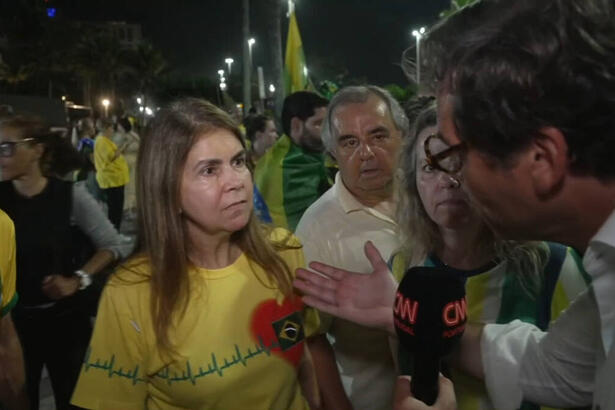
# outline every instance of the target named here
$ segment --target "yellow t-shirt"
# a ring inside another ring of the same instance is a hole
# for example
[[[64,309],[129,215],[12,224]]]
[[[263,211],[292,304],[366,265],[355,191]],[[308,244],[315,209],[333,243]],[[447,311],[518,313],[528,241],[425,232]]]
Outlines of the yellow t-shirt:
[[[312,310],[305,316],[299,297],[292,301],[284,297],[261,268],[252,263],[242,254],[232,265],[218,270],[194,269],[191,273],[191,292],[186,312],[171,336],[181,358],[169,364],[162,359],[156,347],[150,312],[150,296],[148,264],[143,258],[137,259],[118,271],[106,287],[101,300],[93,336],[72,400],[75,405],[91,409],[308,409],[297,379],[297,367],[303,355],[303,340],[318,328],[318,318]],[[292,249],[279,252],[292,271],[304,264],[302,249]]]
[[[112,161],[112,159],[119,148],[108,138],[102,135],[98,135],[95,140],[94,153],[94,160],[96,171],[96,179],[99,185],[102,189],[118,187],[125,185],[129,182],[129,168],[123,155],[120,155]]]
[[[4,212],[0,210],[0,316],[2,317],[8,313],[17,302],[18,297],[15,291],[16,281],[16,256],[15,233],[13,222]]]

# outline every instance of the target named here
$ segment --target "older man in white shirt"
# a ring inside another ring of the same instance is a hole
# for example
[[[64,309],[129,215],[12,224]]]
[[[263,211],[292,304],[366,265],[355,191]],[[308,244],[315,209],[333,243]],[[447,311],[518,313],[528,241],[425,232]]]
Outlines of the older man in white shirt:
[[[322,132],[323,141],[327,149],[337,160],[339,167],[334,186],[308,208],[298,225],[296,233],[302,241],[307,262],[317,261],[368,274],[372,268],[363,251],[366,242],[371,241],[387,258],[399,247],[394,218],[393,178],[402,139],[408,132],[408,120],[398,103],[383,89],[373,86],[345,87],[337,93],[329,104]],[[386,332],[366,328],[341,319],[325,316],[320,336],[309,342],[326,407],[339,409],[348,408],[372,410],[391,408],[393,387],[396,375]],[[330,335],[332,350],[325,333]],[[332,365],[334,357],[338,368]]]

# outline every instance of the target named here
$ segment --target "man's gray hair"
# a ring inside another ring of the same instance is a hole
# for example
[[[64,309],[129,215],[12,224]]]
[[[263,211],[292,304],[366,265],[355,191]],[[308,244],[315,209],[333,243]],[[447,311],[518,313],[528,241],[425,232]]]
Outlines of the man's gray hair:
[[[336,109],[340,106],[349,104],[362,103],[366,102],[371,95],[376,96],[386,103],[396,129],[400,131],[404,140],[409,134],[409,122],[402,108],[395,98],[389,92],[382,88],[372,85],[367,85],[363,86],[351,86],[343,88],[335,94],[328,105],[326,115],[321,130],[321,138],[327,151],[334,152],[337,138],[337,130],[334,129],[333,118]]]

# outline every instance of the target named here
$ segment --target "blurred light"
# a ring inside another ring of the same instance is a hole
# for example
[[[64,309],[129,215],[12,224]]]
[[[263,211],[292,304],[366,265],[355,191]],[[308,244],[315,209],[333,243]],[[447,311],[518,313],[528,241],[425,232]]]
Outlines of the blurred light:
[[[139,111],[142,112],[144,111],[144,107],[143,106],[139,106]]]
[[[102,104],[106,109],[110,104],[110,101],[109,100],[105,98],[104,100],[103,98],[101,102]]]
[[[308,74],[308,69],[305,65],[303,68],[304,77],[305,75],[307,78]]]
[[[224,70],[221,69],[220,68],[217,72],[220,77],[223,77],[224,74]]]
[[[250,38],[249,40],[248,38],[248,45],[251,46],[255,44],[255,40],[254,38]]]
[[[61,95],[61,100],[64,101],[66,101],[66,97],[64,94],[62,97]]]
[[[153,112],[151,108],[149,107],[145,107],[144,112],[145,110],[145,114],[149,116],[153,116]]]
[[[413,30],[411,34],[419,40],[422,38],[426,31],[425,27],[422,27],[417,30]]]
[[[220,81],[221,83],[225,83],[226,79],[224,76],[221,76]]]
[[[275,92],[275,86],[272,84],[270,84],[269,89],[270,92],[273,93]]]
[[[226,90],[227,86],[226,83],[220,83],[220,88],[222,91]]]
[[[141,97],[137,97],[136,100],[138,104],[142,104],[142,99]]]
[[[56,13],[56,8],[47,8],[47,15],[50,19],[51,18],[55,17]]]
[[[231,58],[227,58],[224,60],[226,64],[231,64],[235,61]]]

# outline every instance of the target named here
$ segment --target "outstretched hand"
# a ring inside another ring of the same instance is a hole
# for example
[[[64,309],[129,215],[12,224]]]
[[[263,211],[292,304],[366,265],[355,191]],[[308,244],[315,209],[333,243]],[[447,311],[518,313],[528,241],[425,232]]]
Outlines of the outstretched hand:
[[[294,286],[305,294],[303,301],[308,305],[335,316],[366,326],[385,329],[394,335],[393,318],[393,307],[397,284],[376,247],[369,240],[365,245],[364,251],[373,269],[370,275],[340,269],[318,262],[309,263],[309,267],[315,272],[305,269],[297,269]]]

